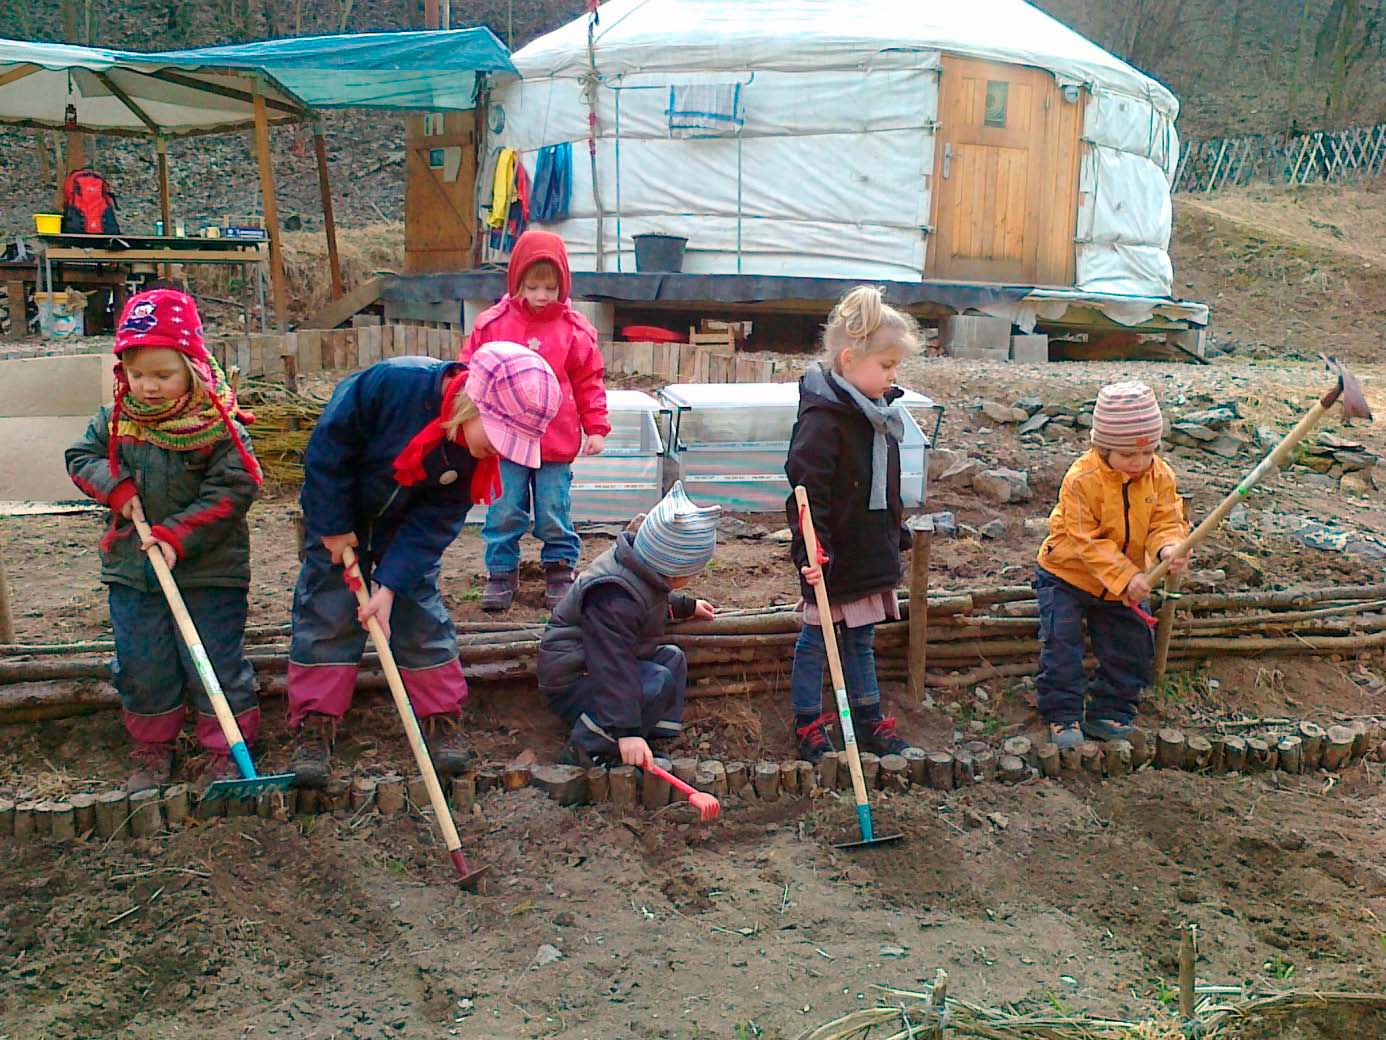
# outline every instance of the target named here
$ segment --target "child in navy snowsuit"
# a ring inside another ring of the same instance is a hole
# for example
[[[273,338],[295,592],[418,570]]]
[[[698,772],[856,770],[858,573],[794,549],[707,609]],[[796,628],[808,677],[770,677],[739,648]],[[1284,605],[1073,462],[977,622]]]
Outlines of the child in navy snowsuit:
[[[436,768],[447,775],[467,766],[458,722],[467,687],[458,658],[455,630],[438,590],[441,555],[460,532],[472,502],[491,500],[497,489],[501,457],[526,466],[538,465],[539,440],[562,401],[558,384],[546,362],[536,352],[514,343],[493,343],[477,351],[467,366],[418,357],[394,358],[343,379],[315,427],[304,456],[305,479],[301,495],[305,533],[305,557],[293,600],[293,631],[287,680],[290,723],[297,733],[291,766],[303,786],[320,786],[328,780],[330,749],[335,727],[350,706],[368,618],[375,617],[385,629],[416,714],[423,721]],[[355,548],[364,577],[375,587],[367,606],[360,609],[344,578],[341,555],[348,545]]]

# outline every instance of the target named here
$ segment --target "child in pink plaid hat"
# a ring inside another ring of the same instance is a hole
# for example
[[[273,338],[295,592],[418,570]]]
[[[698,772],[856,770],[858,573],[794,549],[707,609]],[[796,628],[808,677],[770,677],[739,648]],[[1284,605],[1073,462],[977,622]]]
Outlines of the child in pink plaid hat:
[[[548,364],[534,351],[514,343],[490,343],[465,365],[418,357],[392,358],[343,379],[316,425],[304,455],[305,478],[301,495],[305,532],[304,561],[294,594],[293,626],[287,682],[290,724],[296,734],[291,766],[302,786],[322,786],[329,778],[330,751],[337,723],[350,707],[368,617],[376,617],[386,631],[416,714],[423,722],[429,750],[440,774],[457,774],[470,760],[461,743],[460,710],[468,690],[458,658],[455,630],[437,587],[442,553],[460,532],[471,504],[491,501],[499,491],[501,458],[525,465],[538,458],[540,438],[561,404],[560,388]],[[342,571],[343,549],[354,546],[365,578],[375,588],[366,607],[359,609]]]

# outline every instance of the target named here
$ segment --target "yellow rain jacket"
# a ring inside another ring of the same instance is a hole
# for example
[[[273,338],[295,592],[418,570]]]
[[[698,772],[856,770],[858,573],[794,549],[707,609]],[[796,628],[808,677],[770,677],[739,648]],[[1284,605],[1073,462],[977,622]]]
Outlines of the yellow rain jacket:
[[[1157,455],[1146,473],[1133,481],[1104,462],[1095,449],[1090,449],[1072,464],[1062,483],[1059,499],[1049,518],[1050,533],[1037,555],[1039,565],[1057,577],[1098,597],[1120,598],[1133,577],[1156,563],[1159,550],[1179,544],[1188,532],[1172,469]]]

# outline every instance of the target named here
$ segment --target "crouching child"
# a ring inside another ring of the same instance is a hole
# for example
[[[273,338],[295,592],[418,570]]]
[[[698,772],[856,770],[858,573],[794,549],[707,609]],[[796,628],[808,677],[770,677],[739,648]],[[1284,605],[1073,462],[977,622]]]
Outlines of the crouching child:
[[[561,761],[584,766],[621,763],[644,767],[654,760],[650,742],[670,742],[681,733],[688,668],[682,649],[662,642],[668,620],[712,619],[713,605],[680,592],[704,569],[714,554],[719,507],[695,506],[679,483],[652,509],[634,533],[622,533],[614,545],[585,568],[554,611],[540,643],[538,658],[539,687],[553,709],[570,728]]]

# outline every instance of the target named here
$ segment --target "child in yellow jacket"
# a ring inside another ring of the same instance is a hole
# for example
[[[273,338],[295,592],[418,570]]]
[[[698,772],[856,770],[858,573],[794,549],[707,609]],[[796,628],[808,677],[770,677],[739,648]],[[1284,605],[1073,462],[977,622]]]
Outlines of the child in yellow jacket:
[[[1050,532],[1039,552],[1035,584],[1040,611],[1040,664],[1036,682],[1039,710],[1050,728],[1051,740],[1061,748],[1076,747],[1086,736],[1098,740],[1124,739],[1130,734],[1143,688],[1151,682],[1154,634],[1135,608],[1148,612],[1151,588],[1144,571],[1173,551],[1188,533],[1172,470],[1157,454],[1164,421],[1152,390],[1140,382],[1109,384],[1099,394],[1091,433],[1092,447],[1069,468],[1049,520]],[[1096,674],[1088,678],[1083,663],[1085,618],[1098,664]],[[1187,555],[1171,559],[1170,570],[1178,574],[1188,566]]]

